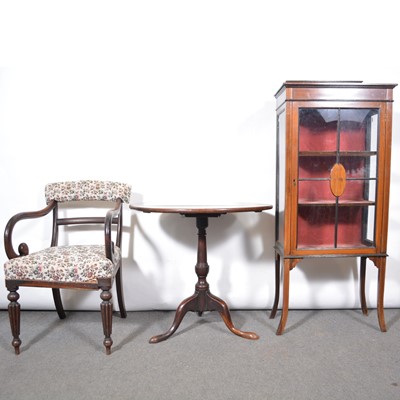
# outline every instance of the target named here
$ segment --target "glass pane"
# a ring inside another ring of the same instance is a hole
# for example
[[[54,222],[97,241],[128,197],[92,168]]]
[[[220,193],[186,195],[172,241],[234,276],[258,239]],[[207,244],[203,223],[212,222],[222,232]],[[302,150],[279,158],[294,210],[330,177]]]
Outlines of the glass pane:
[[[375,180],[370,180],[365,182],[365,191],[364,198],[367,200],[371,201],[376,202],[376,189],[377,181]]]
[[[303,248],[334,248],[335,240],[335,207],[313,206],[303,206],[299,205],[298,210],[298,234],[297,239],[298,241],[297,246],[299,249]]]
[[[363,234],[364,244],[370,246],[374,246],[375,244],[374,238],[375,236],[375,206],[369,206],[365,212],[364,210],[363,223]]]
[[[299,110],[299,151],[336,151],[337,147],[338,115],[339,115],[338,109],[316,109],[308,108]]]
[[[347,179],[352,178],[376,178],[376,155],[368,156],[346,156],[340,155],[340,162],[344,167],[346,171],[346,175]]]
[[[331,169],[334,164],[335,164],[336,160],[335,156],[330,157],[312,156],[299,156],[299,179],[314,178],[329,178]]]
[[[375,207],[359,206],[351,206],[347,207],[338,207],[337,248],[373,246],[373,237],[374,215]]]
[[[299,181],[298,188],[298,199],[299,203],[312,202],[330,202],[335,203],[336,197],[332,194],[329,180],[315,180],[313,181]]]
[[[340,151],[376,151],[377,147],[378,122],[377,111],[372,109],[340,109],[340,145],[339,147]]]
[[[285,172],[286,164],[285,166],[286,154],[286,112],[284,112],[279,115],[277,123],[277,146],[278,168],[277,185],[278,183],[277,193],[277,197],[276,201],[278,213],[279,213],[278,220],[278,229],[277,238],[282,244],[284,241],[284,220],[285,198]]]
[[[361,201],[365,200],[375,202],[375,198],[376,180],[347,180],[344,192],[339,198],[339,203],[352,200],[353,201]]]
[[[379,122],[379,118],[378,110],[371,110],[370,117],[368,121],[368,123],[367,128],[370,133],[368,135],[369,141],[367,145],[367,150],[372,151],[377,151],[378,142]]]

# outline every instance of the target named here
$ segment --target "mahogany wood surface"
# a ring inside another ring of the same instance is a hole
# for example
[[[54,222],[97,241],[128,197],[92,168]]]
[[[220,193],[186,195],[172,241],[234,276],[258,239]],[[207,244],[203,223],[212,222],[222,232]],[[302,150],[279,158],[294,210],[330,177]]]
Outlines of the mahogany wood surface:
[[[146,204],[131,204],[129,208],[144,212],[169,213],[176,213],[184,215],[209,214],[209,215],[214,214],[218,215],[230,213],[247,212],[260,212],[266,210],[271,209],[273,205],[245,203],[236,203],[238,204],[224,205],[168,205]]]

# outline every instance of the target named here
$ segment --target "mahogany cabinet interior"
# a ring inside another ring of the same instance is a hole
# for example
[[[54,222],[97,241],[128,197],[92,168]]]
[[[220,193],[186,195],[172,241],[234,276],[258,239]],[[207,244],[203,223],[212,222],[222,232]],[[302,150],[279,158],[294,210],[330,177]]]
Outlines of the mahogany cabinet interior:
[[[320,257],[322,263],[324,257],[360,257],[360,295],[361,307],[364,314],[368,313],[365,296],[365,284],[366,262],[369,258],[378,269],[378,288],[377,313],[381,331],[386,331],[384,316],[384,293],[388,220],[391,146],[393,87],[397,84],[366,84],[360,81],[323,82],[319,81],[286,81],[275,95],[277,103],[277,174],[276,187],[275,298],[270,317],[275,318],[279,301],[281,278],[281,261],[283,273],[282,282],[283,289],[282,312],[277,334],[283,334],[288,317],[290,272],[303,258]]]

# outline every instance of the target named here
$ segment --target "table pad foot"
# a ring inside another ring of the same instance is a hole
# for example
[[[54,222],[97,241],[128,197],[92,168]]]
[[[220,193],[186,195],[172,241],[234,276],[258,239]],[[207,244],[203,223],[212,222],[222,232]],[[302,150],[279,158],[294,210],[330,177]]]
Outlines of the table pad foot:
[[[197,312],[200,317],[204,311],[218,311],[225,324],[230,331],[236,335],[249,340],[258,340],[259,336],[255,333],[242,331],[234,326],[231,317],[227,304],[222,300],[208,291],[204,292],[197,292],[188,298],[182,301],[178,307],[175,314],[174,320],[169,330],[162,334],[154,336],[148,342],[152,344],[158,343],[167,339],[177,330],[184,317],[188,311]]]
[[[257,340],[260,338],[259,337],[256,333],[252,332],[248,332],[242,331],[234,327],[231,320],[230,322],[226,320],[224,315],[222,314],[220,314],[226,325],[230,331],[236,335],[246,339],[253,340]]]
[[[226,303],[221,299],[208,292],[207,296],[212,305],[213,308],[218,311],[228,329],[236,335],[246,339],[255,340],[259,339],[259,337],[256,333],[252,332],[245,332],[238,329],[234,326],[231,317],[229,309]]]

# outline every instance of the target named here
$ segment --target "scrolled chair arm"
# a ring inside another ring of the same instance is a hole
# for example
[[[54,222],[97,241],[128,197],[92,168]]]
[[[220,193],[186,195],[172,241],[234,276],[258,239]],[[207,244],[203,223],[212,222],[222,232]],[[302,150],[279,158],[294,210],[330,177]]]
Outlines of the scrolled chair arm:
[[[10,218],[6,226],[4,233],[4,244],[6,253],[8,258],[11,259],[29,254],[29,248],[27,244],[23,243],[19,244],[18,249],[18,253],[16,253],[12,244],[12,236],[14,228],[17,223],[22,220],[39,218],[47,215],[57,207],[57,203],[55,200],[51,200],[46,207],[42,209],[37,211],[27,212],[22,212],[17,214]]]
[[[122,203],[123,203],[121,199],[117,199],[116,203],[115,208],[108,211],[105,218],[105,225],[104,229],[105,235],[105,249],[106,257],[110,260],[114,262],[114,243],[112,240],[112,226],[114,218],[119,218],[119,221],[117,229],[117,234],[116,243],[119,248],[120,246],[120,233],[122,222]]]

